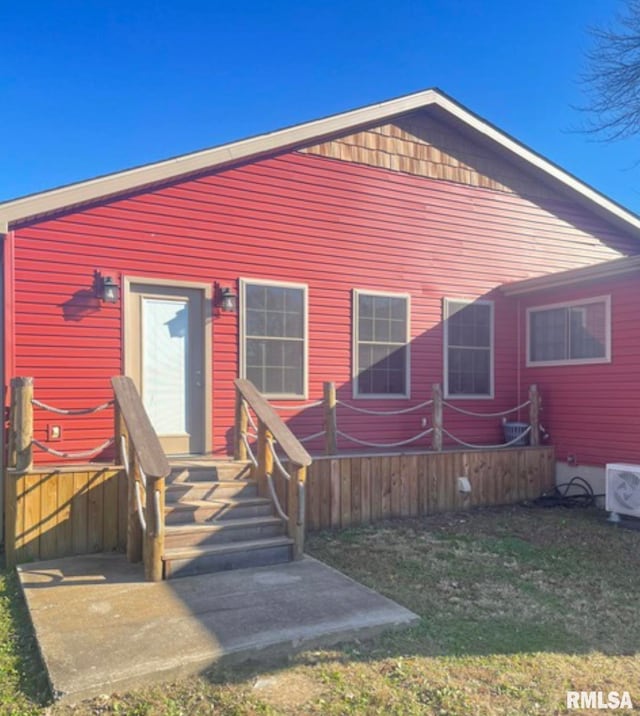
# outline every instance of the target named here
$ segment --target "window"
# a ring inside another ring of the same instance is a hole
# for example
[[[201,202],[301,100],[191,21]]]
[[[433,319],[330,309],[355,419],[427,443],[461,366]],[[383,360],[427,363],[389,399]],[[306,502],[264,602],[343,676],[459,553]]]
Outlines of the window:
[[[372,293],[355,290],[353,295],[354,305],[354,397],[409,397],[409,348],[408,344],[409,326],[409,297],[404,295]]]
[[[606,296],[586,300],[527,309],[527,365],[550,365],[610,362],[610,297]]]
[[[451,299],[445,299],[443,308],[444,316],[444,343],[445,391],[446,397],[493,397],[493,303],[489,301],[474,301]]]
[[[267,396],[306,398],[307,302],[307,286],[249,280],[241,280],[242,343],[241,374],[253,382],[258,389]]]

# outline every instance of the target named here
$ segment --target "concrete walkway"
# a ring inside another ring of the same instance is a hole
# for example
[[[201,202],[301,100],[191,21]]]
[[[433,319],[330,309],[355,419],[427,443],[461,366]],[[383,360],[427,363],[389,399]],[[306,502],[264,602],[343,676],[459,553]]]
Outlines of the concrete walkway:
[[[308,556],[299,562],[178,579],[160,583],[141,582],[141,566],[129,564],[122,555],[95,555],[42,562],[19,567],[19,577],[55,698],[76,701],[99,694],[121,691],[138,685],[199,673],[218,663],[280,657],[302,649],[322,647],[357,638],[370,637],[392,627],[407,627],[419,621],[417,615]]]

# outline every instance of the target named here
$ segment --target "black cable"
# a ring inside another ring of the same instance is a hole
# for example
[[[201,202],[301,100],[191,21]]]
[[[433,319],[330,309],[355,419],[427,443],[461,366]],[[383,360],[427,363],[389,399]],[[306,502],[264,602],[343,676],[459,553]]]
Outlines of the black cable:
[[[553,489],[543,493],[540,497],[525,503],[528,506],[534,506],[546,508],[559,507],[571,508],[578,507],[592,507],[595,503],[595,498],[603,495],[596,495],[591,486],[585,479],[579,476],[574,476],[569,482],[558,484]]]

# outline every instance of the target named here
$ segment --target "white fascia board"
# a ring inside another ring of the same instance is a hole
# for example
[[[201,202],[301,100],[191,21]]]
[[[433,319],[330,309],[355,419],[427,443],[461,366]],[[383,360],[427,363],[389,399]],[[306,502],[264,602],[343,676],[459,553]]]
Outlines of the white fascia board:
[[[525,295],[539,291],[583,283],[587,281],[601,279],[640,270],[640,256],[633,256],[616,259],[576,269],[554,273],[510,283],[504,284],[500,287],[501,292],[508,296]]]

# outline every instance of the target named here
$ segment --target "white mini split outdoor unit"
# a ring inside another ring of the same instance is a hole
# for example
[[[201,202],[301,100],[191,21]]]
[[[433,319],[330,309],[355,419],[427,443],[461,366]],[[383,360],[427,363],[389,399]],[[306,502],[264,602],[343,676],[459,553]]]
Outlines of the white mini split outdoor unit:
[[[636,517],[640,517],[640,465],[618,464],[606,464],[605,507],[607,511],[616,514],[630,515]]]

